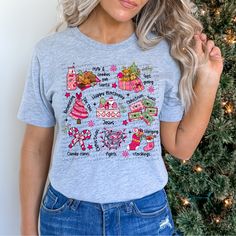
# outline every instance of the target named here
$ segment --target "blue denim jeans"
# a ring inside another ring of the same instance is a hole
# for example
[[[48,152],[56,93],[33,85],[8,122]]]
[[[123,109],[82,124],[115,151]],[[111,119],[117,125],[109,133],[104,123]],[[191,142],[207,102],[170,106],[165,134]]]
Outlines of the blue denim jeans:
[[[174,224],[166,193],[164,188],[156,192],[141,198],[121,202],[107,203],[98,203],[69,198],[58,191],[49,184],[43,197],[40,208],[40,235],[136,235],[177,235]]]

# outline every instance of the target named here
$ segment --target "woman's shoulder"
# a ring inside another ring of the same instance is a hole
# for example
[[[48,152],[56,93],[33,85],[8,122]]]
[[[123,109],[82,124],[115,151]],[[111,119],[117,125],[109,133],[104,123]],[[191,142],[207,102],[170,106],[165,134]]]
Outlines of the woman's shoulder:
[[[158,42],[153,48],[155,55],[160,56],[162,60],[161,60],[166,66],[171,67],[176,67],[177,65],[177,61],[175,60],[171,54],[171,43],[168,39],[164,37],[160,37],[157,33],[153,32],[149,32],[148,37],[153,38],[153,39],[156,38],[160,39],[156,41],[158,41]]]
[[[52,50],[53,49],[57,49],[64,46],[62,45],[66,43],[64,42],[67,42],[68,38],[71,37],[71,31],[69,27],[66,28],[60,31],[56,31],[48,33],[48,34],[43,36],[36,41],[35,46],[35,50],[39,50],[41,52],[48,52]]]

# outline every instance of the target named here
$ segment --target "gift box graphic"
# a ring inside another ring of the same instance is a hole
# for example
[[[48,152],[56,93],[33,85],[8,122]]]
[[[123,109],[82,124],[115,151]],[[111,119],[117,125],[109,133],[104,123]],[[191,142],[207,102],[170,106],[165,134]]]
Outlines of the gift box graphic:
[[[133,81],[131,82],[133,82],[132,85],[134,91],[137,92],[142,91],[144,88],[144,86],[141,80],[139,78]]]
[[[141,79],[140,78],[140,71],[136,64],[134,63],[129,67],[123,67],[122,71],[117,74],[118,80],[118,87],[123,90],[132,91],[138,92],[143,90],[144,88],[144,86]]]
[[[118,87],[123,90],[132,91],[133,90],[133,86],[131,82],[132,81],[124,81],[121,79],[119,79],[118,82]]]

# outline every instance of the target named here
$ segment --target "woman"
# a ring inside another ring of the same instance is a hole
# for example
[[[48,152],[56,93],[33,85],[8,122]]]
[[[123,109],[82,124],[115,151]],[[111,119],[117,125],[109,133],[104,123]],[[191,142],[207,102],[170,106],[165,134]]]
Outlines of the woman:
[[[63,0],[62,4],[66,28],[40,40],[35,47],[22,101],[17,117],[27,123],[21,155],[20,186],[22,221],[21,228],[22,234],[38,234],[38,214],[40,214],[40,234],[45,235],[166,235],[174,235],[175,229],[164,186],[168,183],[168,175],[161,154],[161,142],[169,153],[181,160],[189,160],[201,139],[208,124],[223,67],[220,49],[202,33],[203,27],[191,14],[191,3],[187,0]],[[51,158],[52,163],[49,175],[50,182],[42,200],[43,191],[48,174]],[[56,122],[58,125],[55,148],[51,154]]]

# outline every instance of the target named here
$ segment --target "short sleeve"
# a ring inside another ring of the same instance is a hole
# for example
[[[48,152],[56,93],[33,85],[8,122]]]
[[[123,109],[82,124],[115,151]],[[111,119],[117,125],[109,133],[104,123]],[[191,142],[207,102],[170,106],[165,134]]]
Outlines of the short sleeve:
[[[172,59],[170,64],[171,66],[169,70],[166,75],[166,85],[165,87],[164,98],[160,113],[160,118],[159,116],[160,121],[172,122],[176,122],[181,120],[183,116],[184,112],[184,107],[180,99],[179,94],[179,84],[181,76],[181,73],[180,68],[177,62],[173,59]]]
[[[54,112],[51,101],[47,100],[45,93],[45,84],[43,80],[42,72],[41,68],[38,54],[36,48],[34,48],[31,59],[31,62],[27,72],[27,75],[24,87],[24,90],[21,98],[20,105],[17,112],[17,118],[22,121],[26,123],[38,126],[45,127],[50,127],[55,126],[56,122],[54,115]]]

